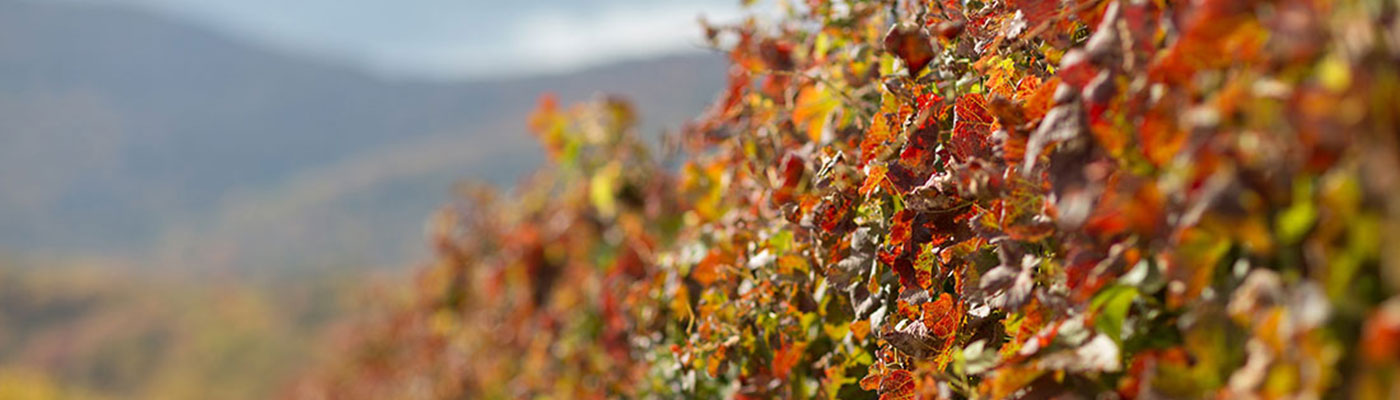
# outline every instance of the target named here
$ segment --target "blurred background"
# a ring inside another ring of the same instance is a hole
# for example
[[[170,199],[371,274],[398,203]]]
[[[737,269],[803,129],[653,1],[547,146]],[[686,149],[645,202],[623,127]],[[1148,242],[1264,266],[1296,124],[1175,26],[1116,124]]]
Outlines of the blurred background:
[[[738,18],[741,8],[734,0],[543,0],[516,2],[465,0],[0,0],[0,398],[264,398],[315,358],[318,343],[343,319],[395,294],[374,283],[406,278],[429,253],[423,239],[424,221],[451,196],[454,182],[476,179],[507,187],[543,159],[525,124],[541,93],[556,93],[564,104],[605,92],[623,95],[639,104],[644,134],[654,137],[702,111],[723,84],[724,57],[703,47],[699,16],[722,22]]]

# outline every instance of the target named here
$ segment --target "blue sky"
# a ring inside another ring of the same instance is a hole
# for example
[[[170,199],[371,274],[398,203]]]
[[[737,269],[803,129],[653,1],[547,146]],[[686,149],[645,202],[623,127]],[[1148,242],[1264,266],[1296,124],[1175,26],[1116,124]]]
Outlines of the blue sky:
[[[716,21],[732,20],[740,15],[739,0],[497,0],[85,0],[96,2],[119,1],[133,4],[283,50],[350,62],[383,75],[421,78],[469,78],[561,72],[614,61],[699,50],[700,34],[697,18],[702,14]]]

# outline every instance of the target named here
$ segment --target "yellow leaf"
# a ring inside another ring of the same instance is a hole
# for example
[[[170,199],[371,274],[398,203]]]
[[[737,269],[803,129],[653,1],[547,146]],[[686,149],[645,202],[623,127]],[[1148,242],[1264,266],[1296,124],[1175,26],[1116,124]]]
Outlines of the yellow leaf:
[[[825,85],[817,85],[805,87],[799,92],[793,111],[793,118],[799,129],[804,128],[809,138],[814,142],[820,142],[825,125],[831,113],[839,103],[831,94]]]
[[[594,206],[602,217],[610,217],[614,215],[616,211],[616,204],[614,190],[617,179],[621,173],[621,166],[617,161],[601,169],[592,178],[590,182],[590,198]]]

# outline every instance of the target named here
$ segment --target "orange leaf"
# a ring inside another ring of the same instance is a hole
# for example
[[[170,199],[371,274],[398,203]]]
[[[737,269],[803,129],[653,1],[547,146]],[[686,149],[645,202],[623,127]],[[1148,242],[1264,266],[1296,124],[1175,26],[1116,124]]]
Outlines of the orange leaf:
[[[859,190],[859,194],[866,197],[870,196],[876,189],[880,187],[881,183],[885,180],[887,172],[887,167],[882,164],[873,164],[869,166],[869,170],[866,177]]]
[[[863,342],[865,338],[870,332],[870,321],[862,319],[858,321],[853,322],[848,326],[854,339],[858,342]]]
[[[914,399],[915,382],[913,376],[908,370],[892,370],[884,376],[880,381],[879,389],[880,393],[880,400],[893,400]]]
[[[786,380],[792,368],[801,360],[807,345],[804,343],[795,343],[797,344],[785,345],[778,349],[774,356],[772,363],[772,370],[775,377],[781,380]]]
[[[692,269],[691,276],[702,285],[707,286],[719,279],[722,273],[721,269],[725,255],[720,250],[713,250]]]
[[[865,377],[860,380],[859,385],[864,390],[878,390],[882,376],[882,375],[872,369],[872,371]]]

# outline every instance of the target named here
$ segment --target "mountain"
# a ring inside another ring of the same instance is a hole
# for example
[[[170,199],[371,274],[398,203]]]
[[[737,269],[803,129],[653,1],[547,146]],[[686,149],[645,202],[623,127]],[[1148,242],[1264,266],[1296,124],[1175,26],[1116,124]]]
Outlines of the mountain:
[[[192,268],[240,268],[399,263],[419,250],[423,220],[449,196],[452,183],[463,178],[507,184],[542,160],[524,124],[542,92],[551,91],[568,103],[604,92],[624,95],[639,105],[646,131],[655,132],[702,111],[722,85],[724,62],[716,55],[687,55],[622,63],[563,75],[494,81],[454,82],[391,80],[329,62],[257,48],[197,26],[123,6],[0,0],[0,253],[108,257]]]

